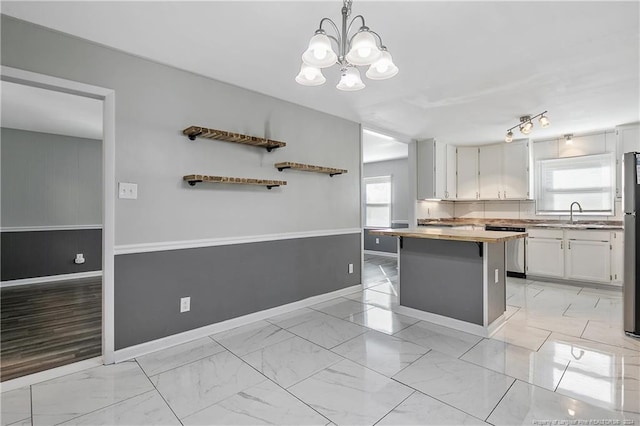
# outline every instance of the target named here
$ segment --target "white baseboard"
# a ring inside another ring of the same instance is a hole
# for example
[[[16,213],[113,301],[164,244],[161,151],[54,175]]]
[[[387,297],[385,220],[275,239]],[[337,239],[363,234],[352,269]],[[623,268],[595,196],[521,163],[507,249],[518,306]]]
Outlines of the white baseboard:
[[[54,368],[14,379],[5,381],[0,384],[0,388],[1,392],[5,392],[28,386],[77,372],[103,365],[102,356],[89,359],[59,367]]]
[[[224,331],[286,313],[323,302],[331,299],[362,290],[362,284],[353,286],[328,293],[311,297],[284,305],[253,313],[195,329],[140,344],[115,351],[115,361],[116,363],[128,360],[153,352],[173,346],[181,344]]]
[[[499,317],[487,327],[471,323],[416,309],[403,306],[399,306],[394,309],[396,313],[409,316],[428,322],[447,327],[464,332],[487,338],[490,337],[505,323],[504,314]]]
[[[0,282],[0,288],[10,287],[31,284],[37,284],[54,282],[79,279],[86,278],[98,277],[102,276],[102,271],[91,271],[87,272],[75,273],[69,274],[65,274],[50,276],[38,277],[23,279],[12,280],[4,281]]]
[[[365,250],[363,251],[365,254],[381,256],[386,257],[396,258],[398,257],[397,253],[393,253],[377,251],[369,250]]]

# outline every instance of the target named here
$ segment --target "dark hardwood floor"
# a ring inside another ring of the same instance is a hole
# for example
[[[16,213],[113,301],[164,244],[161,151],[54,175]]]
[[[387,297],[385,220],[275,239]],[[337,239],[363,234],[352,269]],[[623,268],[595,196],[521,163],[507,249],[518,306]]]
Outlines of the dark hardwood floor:
[[[4,288],[0,289],[0,380],[4,381],[101,355],[102,309],[102,288],[101,277],[87,279]]]

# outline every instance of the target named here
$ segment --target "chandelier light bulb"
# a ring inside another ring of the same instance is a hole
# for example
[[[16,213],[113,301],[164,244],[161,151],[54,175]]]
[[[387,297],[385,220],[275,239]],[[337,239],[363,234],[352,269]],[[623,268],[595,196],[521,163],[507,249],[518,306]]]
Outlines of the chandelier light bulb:
[[[376,80],[382,80],[394,77],[398,72],[398,67],[394,64],[390,53],[385,50],[382,50],[380,58],[370,66],[366,74],[369,79]]]
[[[550,123],[549,119],[544,115],[543,115],[539,117],[539,122],[542,128],[546,128],[549,127]]]
[[[513,140],[513,132],[510,130],[509,130],[506,135],[505,140],[506,143],[511,143]]]
[[[322,74],[321,70],[303,63],[300,70],[299,74],[295,78],[296,82],[302,85],[307,86],[316,86],[324,84],[326,82],[326,78]]]
[[[337,60],[337,54],[332,50],[331,42],[328,36],[322,32],[315,34],[310,40],[308,48],[302,55],[302,59],[305,64],[318,68],[325,68],[334,65]]]
[[[341,74],[341,78],[336,88],[340,90],[347,91],[356,91],[365,88],[365,84],[363,83],[361,79],[359,70],[355,67],[348,67],[343,69]]]
[[[366,27],[363,27],[353,38],[351,42],[351,48],[347,54],[346,59],[350,64],[357,65],[370,65],[376,61],[381,56],[381,52],[376,43],[374,36],[370,33]]]

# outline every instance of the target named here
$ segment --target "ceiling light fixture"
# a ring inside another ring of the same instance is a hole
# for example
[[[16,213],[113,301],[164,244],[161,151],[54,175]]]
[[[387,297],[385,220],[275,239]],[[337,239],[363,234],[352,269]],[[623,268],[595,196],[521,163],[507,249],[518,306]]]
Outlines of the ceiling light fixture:
[[[363,89],[365,85],[362,81],[357,66],[370,66],[365,75],[372,80],[383,80],[395,76],[398,72],[398,68],[393,62],[391,55],[383,44],[380,36],[366,26],[363,15],[357,15],[348,23],[351,12],[352,0],[344,0],[342,10],[342,24],[340,30],[333,20],[326,18],[321,19],[319,26],[302,56],[303,64],[296,80],[299,84],[307,86],[317,86],[323,84],[326,80],[320,69],[339,64],[341,72],[341,79],[336,87],[340,90],[349,91],[355,91]],[[323,27],[326,21],[335,30],[335,35],[328,35]],[[359,29],[350,36],[353,24],[358,20],[362,21]],[[337,46],[338,54],[333,50],[332,41]]]
[[[565,144],[570,145],[574,144],[573,143],[573,134],[564,134]]]
[[[550,125],[550,121],[546,115],[548,111],[545,111],[540,113],[533,116],[525,115],[527,116],[521,116],[519,120],[520,122],[514,126],[508,129],[505,139],[505,143],[509,143],[513,141],[513,132],[512,132],[515,128],[519,128],[520,132],[525,135],[530,134],[533,129],[533,120],[539,117],[539,122],[541,127],[545,128]]]

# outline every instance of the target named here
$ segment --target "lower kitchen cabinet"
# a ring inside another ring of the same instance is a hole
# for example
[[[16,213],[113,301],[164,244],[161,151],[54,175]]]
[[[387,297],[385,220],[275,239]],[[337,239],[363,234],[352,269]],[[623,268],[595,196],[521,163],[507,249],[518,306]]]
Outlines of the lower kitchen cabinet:
[[[548,229],[528,229],[527,248],[527,274],[537,276],[616,285],[621,286],[623,277],[623,232],[619,231],[568,230]]]
[[[610,241],[569,240],[566,243],[566,278],[572,280],[580,280],[600,282],[611,282],[610,249]]]
[[[611,280],[614,285],[622,285],[624,273],[624,232],[611,232]]]
[[[563,278],[565,266],[564,261],[564,243],[563,239],[553,238],[527,238],[527,274],[559,278]]]

